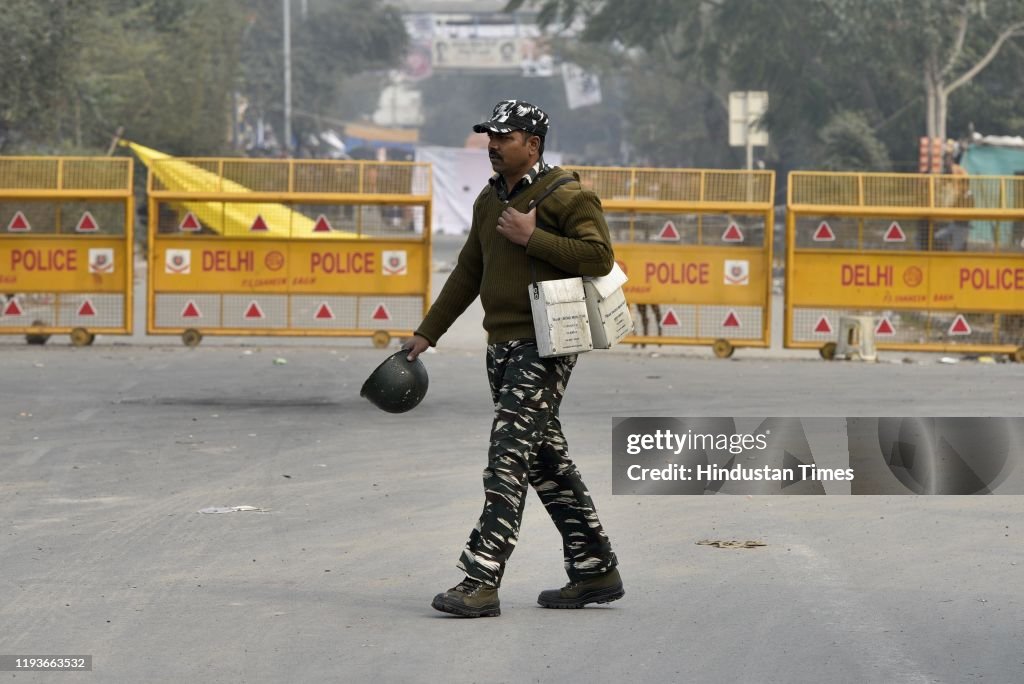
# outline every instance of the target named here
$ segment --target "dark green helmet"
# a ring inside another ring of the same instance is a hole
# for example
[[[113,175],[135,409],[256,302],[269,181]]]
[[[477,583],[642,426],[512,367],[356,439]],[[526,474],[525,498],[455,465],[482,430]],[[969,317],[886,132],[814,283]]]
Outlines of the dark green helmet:
[[[428,388],[428,377],[424,364],[418,359],[412,362],[407,360],[408,350],[403,349],[389,357],[375,369],[363,384],[360,395],[366,398],[383,410],[393,413],[403,413],[416,407],[425,396]]]

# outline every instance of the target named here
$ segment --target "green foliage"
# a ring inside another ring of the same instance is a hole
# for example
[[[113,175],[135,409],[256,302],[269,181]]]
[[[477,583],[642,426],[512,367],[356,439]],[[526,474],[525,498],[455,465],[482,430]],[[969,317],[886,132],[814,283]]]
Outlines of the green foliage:
[[[835,114],[822,130],[820,135],[823,154],[822,169],[836,171],[859,171],[882,172],[890,170],[890,163],[886,147],[875,135],[865,116],[857,112],[846,111]]]
[[[767,90],[771,101],[764,122],[772,139],[766,158],[778,170],[828,166],[841,143],[870,145],[850,160],[873,166],[889,163],[898,171],[916,170],[918,137],[925,134],[925,66],[929,61],[946,70],[947,84],[965,72],[986,53],[1002,30],[1024,19],[1024,4],[1017,0],[744,0],[535,0],[512,0],[506,9],[535,6],[541,19],[557,30],[583,24],[582,39],[629,56],[629,64],[614,68],[624,74],[627,128],[639,157],[661,165],[736,166],[741,158],[725,144],[729,90]],[[948,110],[949,135],[963,136],[971,122],[986,132],[1021,134],[1019,104],[1024,94],[1024,40],[1011,41],[968,86],[952,92]],[[962,50],[953,58],[961,17],[970,19]]]
[[[169,153],[185,155],[209,155],[230,152],[230,122],[233,92],[244,96],[281,131],[283,89],[282,0],[105,0],[102,4],[70,0],[2,0],[0,12],[0,153],[105,152],[115,130],[122,125],[128,138]],[[332,115],[344,93],[340,87],[350,75],[366,69],[378,69],[397,63],[404,52],[406,37],[400,14],[371,0],[308,0],[309,16],[303,19],[298,3],[293,3],[293,102],[297,111]]]

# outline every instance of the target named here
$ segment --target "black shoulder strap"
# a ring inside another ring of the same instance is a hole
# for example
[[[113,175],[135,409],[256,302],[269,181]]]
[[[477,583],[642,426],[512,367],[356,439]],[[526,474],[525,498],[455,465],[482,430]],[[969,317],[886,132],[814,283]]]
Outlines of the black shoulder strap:
[[[534,209],[545,199],[558,188],[566,184],[577,180],[574,175],[570,177],[564,177],[554,181],[537,197],[532,200],[528,206],[527,211]]]

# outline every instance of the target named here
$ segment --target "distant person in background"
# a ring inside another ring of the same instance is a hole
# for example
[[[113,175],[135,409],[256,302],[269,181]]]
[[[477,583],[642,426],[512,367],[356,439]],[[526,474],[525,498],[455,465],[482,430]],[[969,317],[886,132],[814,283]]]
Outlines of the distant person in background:
[[[945,150],[943,162],[943,172],[953,176],[957,178],[943,178],[940,184],[938,198],[939,206],[953,208],[973,208],[974,203],[967,172],[959,163],[962,155],[962,148],[958,143],[950,141]],[[961,220],[952,220],[938,224],[934,236],[933,249],[944,251],[967,251],[971,227],[969,221]]]

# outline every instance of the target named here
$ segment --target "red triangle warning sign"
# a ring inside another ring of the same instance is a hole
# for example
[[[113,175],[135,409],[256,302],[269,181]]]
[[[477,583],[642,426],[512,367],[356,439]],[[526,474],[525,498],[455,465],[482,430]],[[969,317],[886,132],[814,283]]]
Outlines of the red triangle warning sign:
[[[836,237],[830,225],[826,222],[822,221],[813,235],[813,241],[835,241]]]
[[[85,211],[76,226],[76,232],[93,232],[98,230],[99,228],[98,224],[90,212]]]
[[[722,241],[727,242],[741,242],[745,239],[742,231],[736,223],[730,223],[730,224],[722,235]]]
[[[879,336],[890,336],[895,334],[895,330],[890,320],[886,317],[882,317],[875,329],[875,334]]]
[[[739,319],[735,312],[735,311],[730,310],[728,314],[725,318],[722,324],[722,327],[742,327]]]
[[[672,309],[668,309],[662,318],[661,323],[660,323],[662,327],[667,327],[680,326],[681,324],[678,318],[675,313]]]
[[[332,226],[326,217],[322,213],[317,219],[316,223],[313,229],[313,232],[329,232],[332,230]]]
[[[181,315],[182,318],[201,318],[202,314],[193,300],[189,300],[183,309]]]
[[[264,232],[268,231],[268,227],[262,215],[258,214],[252,224],[250,228],[250,232]]]
[[[672,221],[668,219],[658,235],[658,239],[663,240],[680,240],[680,235],[676,227]]]
[[[90,299],[86,299],[80,306],[77,312],[77,316],[96,316],[96,311]]]
[[[813,332],[817,334],[832,334],[833,330],[832,326],[827,316],[822,315],[814,327]]]
[[[7,228],[9,232],[19,232],[30,231],[31,227],[25,215],[20,211],[16,211]]]
[[[371,318],[376,321],[391,321],[391,317],[389,312],[384,304],[379,304],[374,311]]]
[[[5,316],[20,316],[24,314],[24,312],[16,298],[11,298],[4,307],[3,314]]]
[[[884,236],[884,242],[906,242],[906,235],[898,223],[894,221],[890,226]]]
[[[318,309],[315,314],[314,318],[322,320],[331,320],[335,319],[333,312],[327,303],[323,302]]]
[[[249,305],[244,315],[244,319],[262,319],[265,317],[264,313],[256,301],[254,299]]]
[[[192,212],[188,212],[178,227],[182,231],[187,231],[192,232],[201,230],[201,225],[198,219]]]
[[[948,334],[953,335],[970,335],[972,331],[968,323],[962,314],[958,314],[949,328]]]

